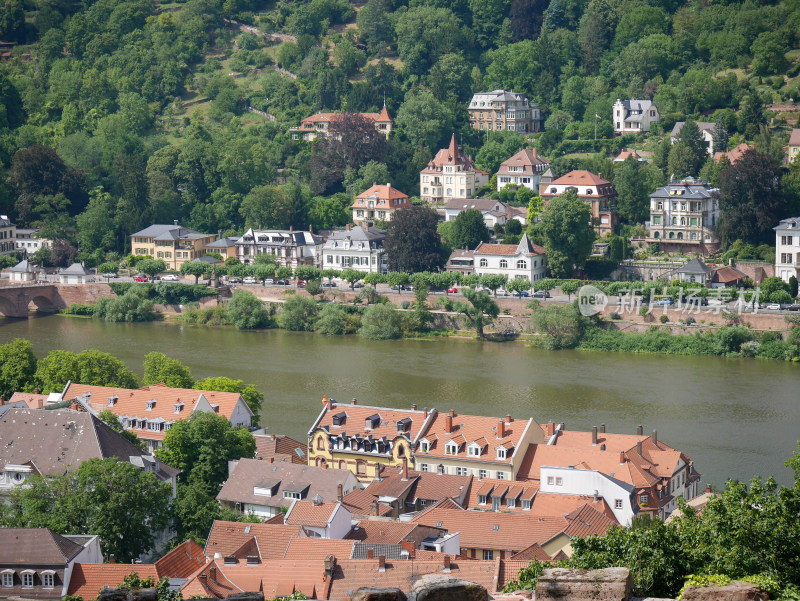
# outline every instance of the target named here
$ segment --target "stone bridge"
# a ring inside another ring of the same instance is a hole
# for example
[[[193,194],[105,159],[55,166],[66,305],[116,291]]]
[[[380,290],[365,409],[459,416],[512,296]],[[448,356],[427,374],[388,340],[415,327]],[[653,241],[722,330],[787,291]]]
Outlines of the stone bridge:
[[[50,284],[43,285],[26,285],[12,286],[0,288],[0,314],[6,317],[28,317],[29,307],[32,303],[37,311],[50,312],[67,307],[65,301],[61,298],[56,285]]]
[[[101,296],[114,296],[113,290],[105,283],[75,284],[25,284],[14,282],[9,282],[0,287],[0,316],[15,318],[27,317],[31,306],[41,312],[50,312],[65,308],[73,303],[88,304],[95,303]]]

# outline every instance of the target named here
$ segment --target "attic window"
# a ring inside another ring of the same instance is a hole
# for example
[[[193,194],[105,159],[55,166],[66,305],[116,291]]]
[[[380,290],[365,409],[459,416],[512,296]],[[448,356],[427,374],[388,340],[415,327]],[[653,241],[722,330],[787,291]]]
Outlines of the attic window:
[[[396,422],[397,432],[405,432],[409,430],[411,423],[411,418],[405,418]]]
[[[146,410],[149,411],[153,410],[156,404],[156,400],[149,400],[148,402],[147,400]]]
[[[497,449],[497,458],[500,459],[506,459],[506,449],[507,448],[501,447]]]
[[[493,526],[493,531],[499,531],[499,524],[497,524]]]
[[[419,448],[420,452],[428,452],[430,447],[430,443],[426,440],[420,441]]]
[[[346,419],[346,413],[342,412],[333,416],[332,421],[333,419],[333,425],[336,426],[340,426],[344,424]]]
[[[478,444],[473,444],[468,447],[468,455],[471,456],[475,457],[479,456],[481,452],[481,448]]]
[[[108,406],[110,407],[114,406],[117,402],[118,400],[118,396],[112,396],[108,397]]]
[[[450,455],[456,455],[458,451],[458,446],[455,442],[449,441],[445,446],[445,454]]]
[[[370,416],[365,419],[365,429],[373,429],[379,426],[381,422],[380,414],[376,414],[371,416]]]
[[[254,565],[258,565],[259,563],[259,558],[256,556],[248,556],[247,559],[247,565],[251,566]]]
[[[184,405],[183,403],[176,403],[174,407],[175,407],[174,412],[175,414],[179,414],[183,409]]]
[[[224,558],[224,565],[236,565],[237,561],[236,557],[232,556],[227,556],[225,557]]]

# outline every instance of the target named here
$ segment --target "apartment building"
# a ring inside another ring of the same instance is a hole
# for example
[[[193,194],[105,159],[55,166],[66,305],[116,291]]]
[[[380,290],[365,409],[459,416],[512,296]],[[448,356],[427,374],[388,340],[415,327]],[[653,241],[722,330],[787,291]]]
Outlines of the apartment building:
[[[650,195],[650,221],[647,242],[658,244],[664,252],[700,252],[705,257],[719,250],[720,241],[715,229],[719,218],[719,206],[716,197],[717,189],[702,181],[688,178],[660,188]]]
[[[436,155],[420,173],[420,183],[421,199],[431,203],[442,203],[452,198],[470,198],[483,186],[489,182],[489,174],[475,167],[471,157],[464,155],[453,134],[448,148],[440,149]]]
[[[541,127],[542,118],[538,104],[531,102],[522,94],[500,89],[489,92],[482,92],[474,94],[468,108],[471,124],[474,129],[489,131],[515,131],[523,133],[530,133],[538,131]]]
[[[184,263],[201,257],[212,251],[206,247],[217,239],[216,235],[201,233],[179,225],[176,219],[172,225],[155,224],[131,235],[131,253],[134,255],[163,260],[169,270],[179,270]]]
[[[774,229],[776,234],[776,256],[775,275],[785,281],[788,282],[791,277],[800,278],[800,217],[783,219]]]

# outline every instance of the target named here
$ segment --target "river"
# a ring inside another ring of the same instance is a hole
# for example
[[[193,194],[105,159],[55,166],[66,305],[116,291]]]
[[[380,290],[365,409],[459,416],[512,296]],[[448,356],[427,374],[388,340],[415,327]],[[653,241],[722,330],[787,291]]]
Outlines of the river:
[[[636,426],[643,423],[646,434],[657,428],[659,439],[689,454],[706,482],[721,484],[729,477],[748,480],[753,474],[774,475],[787,484],[792,474],[782,464],[796,450],[800,432],[799,366],[777,361],[539,350],[516,343],[483,343],[454,340],[416,341],[368,341],[356,336],[332,337],[275,330],[252,332],[164,323],[122,324],[52,315],[20,320],[0,320],[0,344],[21,336],[30,340],[39,358],[54,348],[76,351],[93,348],[112,353],[141,375],[143,355],[159,350],[189,366],[195,378],[222,375],[255,384],[265,395],[263,422],[270,433],[286,434],[303,441],[320,410],[323,393],[343,402],[356,397],[360,404],[397,407],[434,407],[468,414],[530,416],[541,423],[564,421],[568,429],[590,430],[593,425],[606,424],[608,432],[635,433]]]

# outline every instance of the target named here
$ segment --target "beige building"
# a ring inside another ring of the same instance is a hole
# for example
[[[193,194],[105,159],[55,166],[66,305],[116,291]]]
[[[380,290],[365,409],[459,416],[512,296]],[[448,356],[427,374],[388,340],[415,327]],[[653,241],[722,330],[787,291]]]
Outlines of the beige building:
[[[502,418],[462,415],[451,411],[447,413],[436,413],[433,420],[427,423],[417,437],[414,455],[414,467],[416,471],[467,476],[472,475],[478,478],[493,478],[501,480],[515,480],[524,456],[530,444],[544,443],[544,431],[532,418],[525,420],[516,420],[509,415]]]
[[[352,205],[353,221],[356,225],[364,225],[373,226],[376,221],[391,221],[396,210],[410,206],[409,197],[402,192],[392,187],[390,183],[383,185],[374,185],[356,197],[354,204]]]
[[[538,104],[530,102],[524,95],[500,89],[484,93],[474,94],[468,108],[471,124],[474,129],[490,131],[515,131],[523,133],[537,132],[541,126],[541,114]]]
[[[449,147],[438,151],[436,155],[420,173],[420,190],[422,200],[432,203],[442,203],[452,198],[470,198],[483,186],[489,182],[489,174],[475,167],[471,157],[464,155],[453,134]]]
[[[617,194],[610,181],[606,180],[595,174],[584,170],[574,170],[559,178],[552,178],[552,173],[549,169],[542,177],[540,185],[540,193],[546,206],[551,199],[568,191],[573,191],[584,202],[590,206],[595,230],[602,236],[612,233],[619,220],[616,205]]]
[[[296,140],[301,139],[305,141],[312,141],[320,136],[326,136],[336,129],[336,121],[342,117],[343,113],[318,113],[302,120],[300,126],[290,128],[292,139]],[[391,132],[393,127],[393,121],[384,105],[383,109],[378,113],[358,113],[358,114],[374,123],[376,130],[384,134],[387,138]]]
[[[168,270],[179,270],[183,263],[202,257],[208,252],[218,252],[218,249],[206,249],[208,245],[216,240],[216,235],[200,233],[178,225],[179,221],[175,220],[173,225],[156,224],[131,235],[132,248],[131,253],[138,256],[146,256],[155,260],[162,259],[166,264]]]
[[[5,215],[0,215],[0,255],[5,254],[10,254],[16,252],[16,225]]]
[[[793,129],[791,133],[788,145],[787,154],[788,152],[788,162],[793,163],[800,154],[800,129]]]
[[[648,243],[657,243],[663,252],[699,252],[705,257],[719,250],[720,242],[716,230],[719,214],[718,200],[715,193],[719,191],[706,182],[688,178],[660,188],[650,195],[650,217]]]

